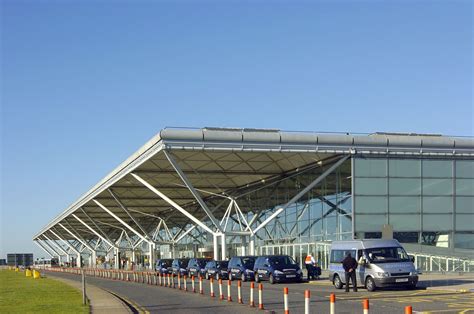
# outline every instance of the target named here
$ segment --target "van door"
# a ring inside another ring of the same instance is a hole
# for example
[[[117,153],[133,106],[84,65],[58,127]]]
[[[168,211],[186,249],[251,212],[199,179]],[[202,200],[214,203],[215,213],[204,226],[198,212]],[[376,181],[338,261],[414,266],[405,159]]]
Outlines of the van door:
[[[357,252],[357,256],[358,266],[356,270],[357,285],[360,286],[366,285],[365,284],[365,279],[366,265],[363,263],[362,262],[361,257],[365,257],[364,254],[363,250],[358,250]]]

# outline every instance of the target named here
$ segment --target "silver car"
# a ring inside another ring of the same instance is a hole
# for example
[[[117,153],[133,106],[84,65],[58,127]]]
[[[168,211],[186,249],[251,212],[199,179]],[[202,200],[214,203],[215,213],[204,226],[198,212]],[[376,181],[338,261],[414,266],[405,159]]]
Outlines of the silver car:
[[[358,266],[356,270],[357,285],[366,287],[368,291],[373,291],[380,287],[397,286],[404,286],[411,289],[415,289],[418,281],[418,274],[413,263],[413,259],[409,257],[405,250],[397,240],[370,239],[368,240],[334,241],[331,246],[329,270],[329,279],[337,289],[341,289],[345,284],[345,273],[342,265],[342,261],[349,252],[358,262]]]

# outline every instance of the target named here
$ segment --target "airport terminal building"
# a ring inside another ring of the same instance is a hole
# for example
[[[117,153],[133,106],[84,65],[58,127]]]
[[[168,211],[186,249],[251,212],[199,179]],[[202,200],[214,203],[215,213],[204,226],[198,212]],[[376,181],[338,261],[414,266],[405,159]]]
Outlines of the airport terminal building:
[[[425,271],[474,271],[474,139],[469,137],[451,137],[429,134],[376,133],[372,134],[288,132],[276,130],[207,128],[200,129],[167,128],[162,131],[42,229],[33,240],[49,254],[78,264],[103,267],[130,267],[131,263],[145,267],[160,257],[207,256],[222,260],[234,255],[288,254],[301,263],[308,252],[315,254],[324,268],[327,264],[330,243],[335,240],[393,237],[401,242],[410,254],[415,254],[417,267]]]

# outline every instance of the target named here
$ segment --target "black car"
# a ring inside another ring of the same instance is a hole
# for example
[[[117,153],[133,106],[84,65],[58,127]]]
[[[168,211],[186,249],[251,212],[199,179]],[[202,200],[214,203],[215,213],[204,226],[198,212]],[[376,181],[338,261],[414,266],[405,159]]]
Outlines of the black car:
[[[198,275],[203,275],[205,266],[210,260],[211,259],[201,258],[194,258],[190,259],[188,264],[187,267],[187,272],[189,276],[193,276],[198,277]]]
[[[221,279],[229,279],[228,267],[229,261],[210,261],[206,264],[205,269],[205,277],[206,279],[210,279],[212,277],[216,279],[216,280]]]
[[[187,258],[180,258],[178,259],[174,259],[172,262],[171,271],[172,269],[172,274],[177,276],[179,274],[182,276],[187,275],[187,271],[186,268],[189,262],[189,259]]]
[[[229,276],[229,280],[240,279],[243,281],[252,280],[254,279],[254,273],[253,269],[256,258],[255,256],[237,256],[231,258],[228,265]]]
[[[161,274],[169,274],[171,269],[173,259],[158,259],[155,264],[155,270]]]
[[[303,279],[303,274],[300,268],[297,264],[292,257],[285,255],[278,255],[274,256],[259,256],[255,262],[254,268],[255,276],[255,281],[258,282],[262,280],[268,280],[272,284],[276,283],[276,282],[293,281],[301,282]]]

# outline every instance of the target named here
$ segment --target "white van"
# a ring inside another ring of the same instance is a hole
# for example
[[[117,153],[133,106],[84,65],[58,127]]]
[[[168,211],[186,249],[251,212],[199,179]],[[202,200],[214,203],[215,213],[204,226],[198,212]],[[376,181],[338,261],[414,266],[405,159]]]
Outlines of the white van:
[[[411,289],[415,289],[418,281],[418,275],[413,262],[399,242],[397,240],[367,239],[369,240],[334,241],[331,245],[329,272],[329,279],[337,289],[341,289],[345,283],[345,273],[342,265],[342,261],[348,252],[358,261],[359,265],[356,271],[357,285],[364,286],[370,291],[375,291],[378,287],[399,286],[405,286]]]

